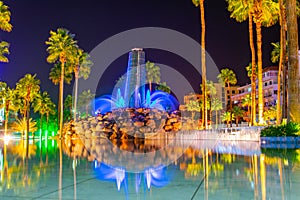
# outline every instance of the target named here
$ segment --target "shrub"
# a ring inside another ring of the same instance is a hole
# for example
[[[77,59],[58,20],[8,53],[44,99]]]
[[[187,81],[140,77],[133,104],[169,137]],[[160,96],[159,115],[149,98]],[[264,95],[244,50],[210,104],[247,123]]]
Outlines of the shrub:
[[[289,122],[286,124],[275,126],[270,126],[265,128],[261,130],[261,137],[283,137],[290,136],[295,137],[300,135],[300,124],[298,124],[293,122]]]

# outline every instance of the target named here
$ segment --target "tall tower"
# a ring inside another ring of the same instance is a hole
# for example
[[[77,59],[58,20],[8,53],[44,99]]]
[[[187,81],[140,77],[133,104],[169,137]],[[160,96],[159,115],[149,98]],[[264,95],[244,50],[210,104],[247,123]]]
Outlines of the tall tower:
[[[145,59],[145,53],[142,48],[133,48],[129,54],[127,71],[126,82],[125,90],[124,94],[125,98],[125,102],[129,102],[129,107],[141,107],[145,99],[145,88],[146,80]]]

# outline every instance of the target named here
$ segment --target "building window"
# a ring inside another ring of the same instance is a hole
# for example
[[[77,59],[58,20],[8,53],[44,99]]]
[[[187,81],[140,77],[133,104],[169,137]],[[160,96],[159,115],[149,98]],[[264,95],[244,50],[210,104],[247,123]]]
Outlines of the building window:
[[[228,94],[227,98],[230,99],[230,96]]]
[[[233,89],[232,94],[235,94],[235,91]]]
[[[279,92],[276,90],[274,90],[274,94],[277,94]]]
[[[272,85],[272,81],[270,81],[269,84]]]
[[[267,86],[268,85],[266,81],[264,84],[264,86]]]
[[[227,94],[229,94],[229,92],[231,91],[227,90]]]

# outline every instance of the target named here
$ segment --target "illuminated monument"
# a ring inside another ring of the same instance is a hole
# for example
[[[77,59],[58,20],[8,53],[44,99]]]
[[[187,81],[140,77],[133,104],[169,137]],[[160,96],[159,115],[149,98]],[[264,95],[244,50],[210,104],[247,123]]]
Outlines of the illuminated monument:
[[[144,102],[145,98],[145,89],[146,79],[145,58],[145,53],[142,48],[133,48],[129,54],[128,64],[126,76],[125,93],[124,91],[125,102],[129,102],[129,107],[141,107],[141,103]]]

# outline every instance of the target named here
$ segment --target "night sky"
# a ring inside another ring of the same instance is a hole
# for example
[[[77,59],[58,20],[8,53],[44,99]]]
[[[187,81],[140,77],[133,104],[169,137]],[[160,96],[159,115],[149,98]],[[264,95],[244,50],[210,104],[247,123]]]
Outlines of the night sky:
[[[185,34],[198,41],[200,37],[199,9],[194,6],[191,0],[125,0],[121,1],[101,0],[51,0],[46,1],[34,0],[15,1],[9,0],[4,0],[5,4],[9,6],[12,14],[11,21],[14,27],[12,33],[0,32],[0,39],[10,42],[11,46],[8,64],[0,63],[0,79],[13,87],[16,82],[27,73],[36,73],[41,82],[42,90],[47,90],[55,101],[58,93],[58,86],[54,86],[48,78],[51,65],[46,62],[47,55],[45,41],[49,38],[49,30],[55,30],[59,27],[65,27],[75,34],[80,47],[88,52],[104,40],[120,32],[139,27],[162,27],[176,30]],[[233,69],[238,77],[238,83],[242,85],[250,82],[246,74],[245,67],[250,61],[250,51],[248,41],[248,22],[238,23],[233,19],[229,18],[226,2],[222,0],[206,0],[205,5],[206,29],[206,49],[215,62],[219,69],[226,67]],[[198,87],[200,82],[199,75],[192,70],[186,70],[189,63],[175,55],[165,52],[150,50],[146,50],[146,60],[165,64],[171,66],[180,71],[190,80],[194,88]],[[109,93],[117,78],[125,72],[127,61],[127,55],[123,55],[112,64],[105,73],[109,75],[101,79],[102,85],[96,94]],[[278,24],[270,28],[263,28],[263,67],[272,65],[270,60],[271,42],[279,41],[279,28]],[[65,93],[72,91],[68,86]]]

